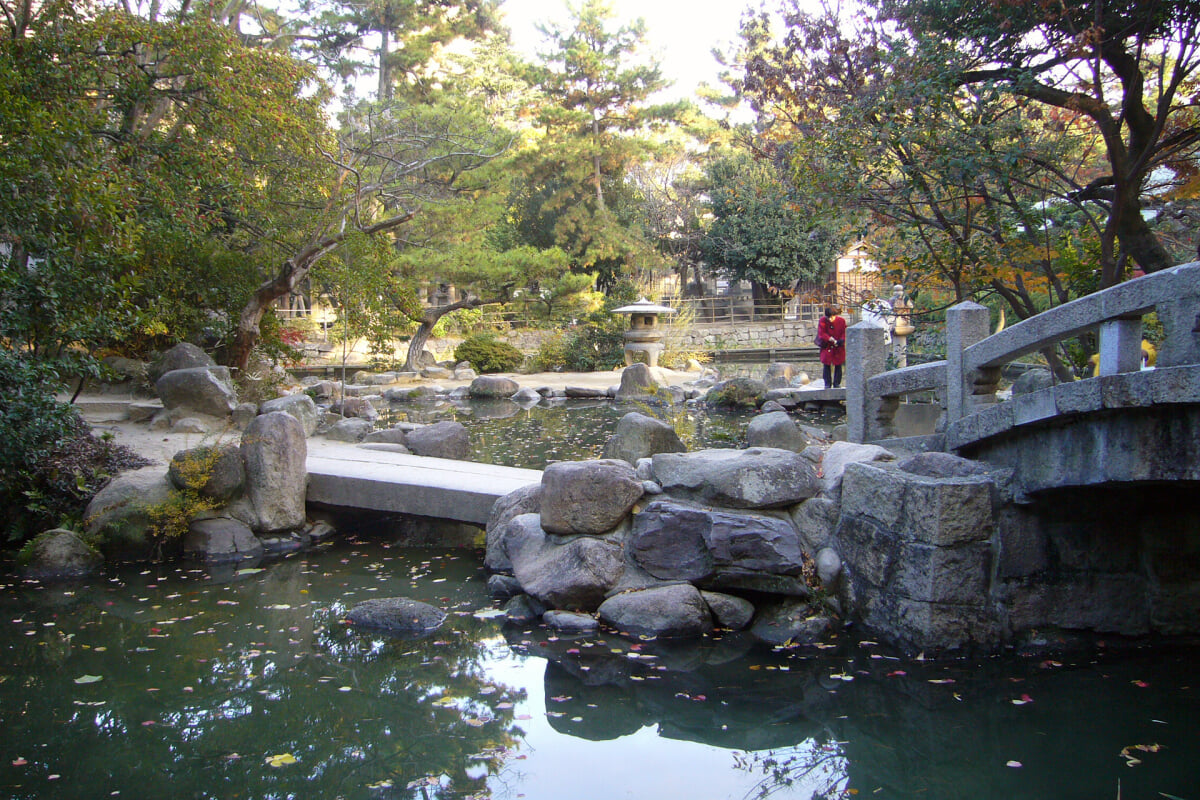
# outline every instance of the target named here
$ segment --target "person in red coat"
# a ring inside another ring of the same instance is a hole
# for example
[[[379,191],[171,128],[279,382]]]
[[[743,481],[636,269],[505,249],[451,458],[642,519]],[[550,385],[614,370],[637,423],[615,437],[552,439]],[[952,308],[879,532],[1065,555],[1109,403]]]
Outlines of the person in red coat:
[[[845,343],[846,331],[846,322],[840,315],[840,310],[833,306],[826,306],[823,318],[819,320],[817,328],[817,343],[820,349],[820,361],[823,366],[823,375],[825,388],[835,388],[841,385],[843,366],[846,359]]]

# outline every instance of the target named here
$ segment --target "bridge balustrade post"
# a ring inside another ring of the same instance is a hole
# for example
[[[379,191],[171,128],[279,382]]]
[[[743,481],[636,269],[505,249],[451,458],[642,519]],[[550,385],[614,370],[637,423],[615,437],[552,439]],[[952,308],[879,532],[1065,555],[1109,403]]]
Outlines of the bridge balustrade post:
[[[1114,319],[1104,322],[1099,327],[1099,375],[1106,376],[1140,371],[1142,361],[1142,321],[1140,317]]]
[[[881,398],[870,398],[867,391],[867,379],[886,371],[886,354],[885,329],[866,322],[860,322],[847,329],[846,399],[847,427],[847,440],[854,443],[862,443],[881,437],[879,430],[879,409],[883,402]]]
[[[1173,269],[1172,284],[1169,302],[1160,302],[1157,307],[1158,317],[1164,328],[1164,340],[1158,351],[1156,366],[1167,367],[1200,364],[1200,262],[1192,262]]]
[[[946,411],[948,423],[956,422],[972,412],[976,390],[977,377],[975,370],[966,370],[965,349],[989,336],[990,312],[986,307],[970,301],[965,301],[946,310],[946,347],[947,355],[946,382]]]

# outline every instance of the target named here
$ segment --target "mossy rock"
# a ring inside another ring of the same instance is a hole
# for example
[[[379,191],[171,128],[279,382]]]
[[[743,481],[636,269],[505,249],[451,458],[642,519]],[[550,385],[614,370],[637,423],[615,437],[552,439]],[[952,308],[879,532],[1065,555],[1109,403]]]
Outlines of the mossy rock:
[[[705,403],[710,406],[719,407],[729,407],[756,408],[764,402],[766,391],[765,385],[760,381],[747,378],[734,378],[717,384],[705,395]]]
[[[25,544],[17,555],[17,562],[23,576],[44,580],[80,578],[94,572],[102,566],[104,560],[101,553],[76,532],[64,529],[53,529],[40,534]]]

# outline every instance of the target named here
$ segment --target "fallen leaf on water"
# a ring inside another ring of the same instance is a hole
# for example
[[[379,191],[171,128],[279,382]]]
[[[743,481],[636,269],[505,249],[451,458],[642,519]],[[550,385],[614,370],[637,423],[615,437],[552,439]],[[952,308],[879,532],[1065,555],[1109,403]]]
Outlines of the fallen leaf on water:
[[[103,680],[103,676],[86,674],[75,679],[73,683],[80,684],[91,684]]]
[[[260,573],[265,570],[262,568],[247,568],[236,571],[235,575],[248,575]]]
[[[907,673],[903,670],[895,670],[886,674],[888,677],[901,676],[905,676]]]
[[[387,789],[393,787],[393,782],[389,779],[385,779],[378,782],[367,784],[365,788],[372,789]]]
[[[1147,688],[1150,684],[1142,680],[1134,680],[1130,682],[1135,686],[1142,688]]]
[[[266,759],[266,765],[277,768],[286,765],[297,763],[297,759],[290,753],[277,754]]]
[[[18,757],[11,762],[13,766],[23,766],[27,764],[27,760],[22,757]]]
[[[1019,699],[1014,699],[1010,702],[1015,705],[1023,705],[1028,704],[1033,702],[1033,698],[1027,694],[1023,694]]]
[[[1012,768],[1021,768],[1023,765],[1020,761],[1010,760],[1006,762],[1006,766]]]
[[[942,685],[951,684],[955,684],[955,679],[929,679],[928,683]]]

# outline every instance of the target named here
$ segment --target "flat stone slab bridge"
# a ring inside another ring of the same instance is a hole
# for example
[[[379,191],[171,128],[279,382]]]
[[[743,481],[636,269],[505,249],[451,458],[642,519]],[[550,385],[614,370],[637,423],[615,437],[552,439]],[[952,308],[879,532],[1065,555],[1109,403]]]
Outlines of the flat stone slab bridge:
[[[484,525],[496,499],[526,485],[540,483],[542,471],[412,455],[347,445],[343,447],[325,447],[308,455],[308,502],[329,506],[416,515]]]

